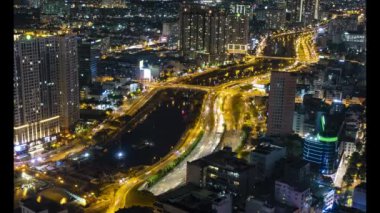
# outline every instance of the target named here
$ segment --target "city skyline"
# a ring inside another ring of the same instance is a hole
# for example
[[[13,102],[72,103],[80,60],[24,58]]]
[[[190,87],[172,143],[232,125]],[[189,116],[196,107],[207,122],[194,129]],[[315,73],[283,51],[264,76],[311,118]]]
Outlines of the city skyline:
[[[366,4],[363,0],[347,2],[319,0],[276,1],[191,1],[151,0],[147,1],[111,0],[28,0],[14,2],[13,84],[14,126],[13,148],[14,182],[13,212],[20,212],[145,212],[330,212],[367,211],[366,196],[367,169],[366,70]]]

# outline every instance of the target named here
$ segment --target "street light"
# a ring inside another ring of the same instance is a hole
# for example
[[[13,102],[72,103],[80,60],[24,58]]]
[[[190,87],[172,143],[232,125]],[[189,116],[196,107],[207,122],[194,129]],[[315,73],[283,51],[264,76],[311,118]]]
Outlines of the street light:
[[[119,151],[116,155],[118,159],[122,159],[124,157],[124,153],[121,151]]]

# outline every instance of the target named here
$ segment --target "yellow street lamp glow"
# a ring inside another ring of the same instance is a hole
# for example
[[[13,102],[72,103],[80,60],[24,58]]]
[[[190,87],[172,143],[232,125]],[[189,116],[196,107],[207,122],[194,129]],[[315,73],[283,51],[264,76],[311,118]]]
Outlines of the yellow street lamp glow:
[[[26,186],[23,191],[23,196],[24,198],[27,194],[28,188]]]
[[[62,205],[67,203],[67,199],[66,198],[62,198],[60,201],[61,206]]]

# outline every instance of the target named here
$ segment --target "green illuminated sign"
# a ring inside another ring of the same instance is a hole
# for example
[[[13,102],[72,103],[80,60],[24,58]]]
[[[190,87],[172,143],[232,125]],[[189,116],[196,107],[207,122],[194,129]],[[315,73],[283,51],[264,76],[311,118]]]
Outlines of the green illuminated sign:
[[[326,137],[320,136],[318,133],[317,138],[318,140],[324,142],[336,142],[338,139],[338,137]]]
[[[324,116],[322,116],[321,121],[322,126],[322,130],[325,131],[325,120]]]

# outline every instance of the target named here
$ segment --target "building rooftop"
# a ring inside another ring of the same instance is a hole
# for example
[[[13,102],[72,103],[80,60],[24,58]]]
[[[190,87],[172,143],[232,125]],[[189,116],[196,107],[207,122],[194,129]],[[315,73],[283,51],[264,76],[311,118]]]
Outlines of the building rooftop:
[[[30,40],[36,38],[45,38],[53,36],[60,36],[71,35],[71,31],[63,29],[64,30],[58,29],[51,29],[47,30],[43,29],[32,30],[26,29],[15,29],[14,34],[14,41],[23,40]]]
[[[274,204],[276,213],[277,212],[297,212],[298,208],[296,207],[292,207],[282,203],[275,201]]]
[[[286,161],[286,165],[288,168],[299,169],[304,167],[308,164],[310,163],[302,159],[291,159],[293,160],[288,160]]]
[[[42,211],[47,210],[50,212],[58,212],[67,209],[64,205],[60,205],[57,203],[45,198],[41,198],[39,203],[36,198],[30,198],[20,201],[21,205],[29,209],[35,211],[33,212],[38,212]]]
[[[125,209],[120,209],[115,213],[153,213],[153,210],[151,208],[147,207],[133,206],[133,207]]]
[[[248,164],[245,160],[235,157],[235,153],[230,151],[225,150],[221,150],[221,151],[216,152],[204,157],[194,161],[190,162],[190,164],[195,164],[203,166],[211,165],[220,168],[224,168],[229,170],[238,171],[243,171],[248,169],[252,167],[252,166]]]
[[[347,31],[344,33],[350,34],[361,35],[365,36],[364,31],[362,30],[357,30],[353,31]]]
[[[251,152],[255,153],[262,154],[264,155],[267,155],[275,151],[284,149],[284,147],[277,146],[267,143],[262,143],[258,145],[254,151]]]
[[[158,202],[173,205],[181,209],[191,212],[212,212],[212,204],[215,202],[220,202],[223,196],[214,192],[199,187],[193,184],[187,184],[181,187],[176,188],[158,196],[157,200]]]
[[[294,188],[295,191],[299,192],[303,192],[310,188],[308,184],[307,183],[299,182],[295,182],[291,180],[287,180],[286,178],[281,178],[275,181],[278,182],[284,183]]]

